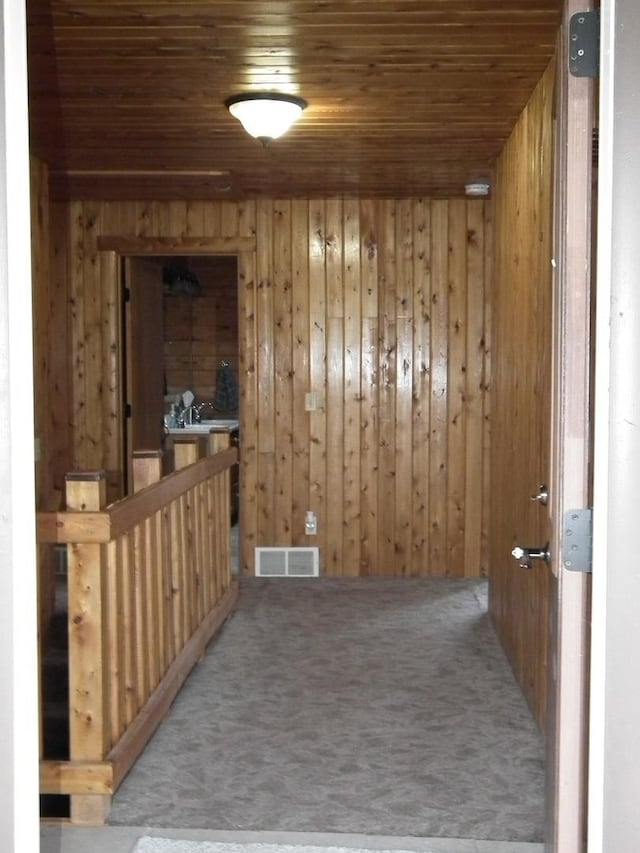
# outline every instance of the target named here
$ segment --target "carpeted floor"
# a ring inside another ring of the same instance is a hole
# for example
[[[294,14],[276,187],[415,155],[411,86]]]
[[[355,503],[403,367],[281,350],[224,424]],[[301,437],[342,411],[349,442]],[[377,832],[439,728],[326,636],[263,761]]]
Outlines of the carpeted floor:
[[[396,850],[373,850],[358,848],[306,846],[298,846],[263,843],[245,844],[223,843],[200,841],[179,840],[160,837],[147,837],[140,838],[132,853],[410,853],[410,851]],[[423,853],[430,853],[426,847]]]
[[[320,832],[529,841],[542,841],[544,821],[543,743],[486,615],[486,583],[481,580],[437,579],[357,579],[279,580],[243,579],[238,608],[189,679],[164,723],[116,794],[109,823],[116,825]]]

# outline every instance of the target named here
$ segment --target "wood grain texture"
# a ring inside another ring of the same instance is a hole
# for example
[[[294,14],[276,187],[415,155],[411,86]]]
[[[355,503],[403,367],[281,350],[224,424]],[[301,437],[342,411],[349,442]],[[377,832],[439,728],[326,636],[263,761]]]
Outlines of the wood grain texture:
[[[56,477],[57,457],[51,439],[57,428],[63,434],[67,423],[64,411],[64,401],[57,398],[55,383],[57,374],[64,373],[64,361],[60,362],[60,349],[55,343],[64,332],[64,320],[60,313],[56,313],[58,325],[51,324],[52,309],[56,302],[59,280],[52,279],[50,254],[51,236],[49,213],[48,171],[45,165],[32,158],[30,171],[32,204],[31,211],[32,249],[31,268],[33,297],[33,339],[39,342],[33,364],[34,400],[34,433],[41,450],[40,459],[36,457],[35,474],[36,508],[54,510],[59,508],[62,500],[60,485],[62,478]],[[55,605],[55,585],[56,555],[53,546],[40,544],[37,551],[39,638],[41,653],[47,653],[50,625]],[[68,390],[68,383],[63,381],[64,388]]]
[[[198,279],[201,289],[197,296],[181,293],[170,294],[165,290],[163,299],[165,331],[164,348],[164,364],[167,394],[176,395],[188,388],[192,390],[198,401],[212,400],[216,394],[218,370],[223,361],[229,363],[236,374],[238,369],[238,279],[237,260],[235,256],[195,256],[180,260]],[[164,264],[171,266],[172,258],[163,258]],[[211,412],[206,410],[202,416],[209,417]],[[157,285],[162,291],[161,276]]]
[[[488,266],[485,254],[490,244],[486,202],[415,199],[260,200],[240,204],[209,202],[147,206],[116,202],[91,203],[89,228],[84,203],[53,204],[54,234],[64,238],[54,254],[75,271],[70,281],[74,303],[72,349],[77,367],[68,393],[79,416],[66,452],[70,464],[92,469],[117,456],[118,435],[108,428],[98,443],[85,433],[84,410],[102,379],[98,363],[85,358],[86,291],[101,294],[104,324],[91,324],[91,333],[109,340],[118,284],[105,264],[79,262],[100,242],[99,226],[109,230],[112,241],[96,253],[111,257],[118,230],[129,252],[135,249],[134,233],[144,229],[143,245],[159,240],[178,255],[190,223],[206,223],[211,233],[190,235],[187,243],[254,238],[255,251],[237,250],[240,370],[242,568],[251,573],[255,545],[319,545],[323,572],[333,575],[475,575],[486,572],[487,503],[484,499],[489,441],[486,346],[490,311],[486,304]],[[307,538],[302,527],[306,509],[318,514],[318,536]],[[304,394],[315,392],[318,409],[305,412]],[[118,475],[109,476],[111,496],[118,496]],[[135,219],[148,209],[141,226]]]
[[[491,302],[493,337],[493,362],[490,542],[490,611],[518,679],[541,726],[545,726],[549,592],[549,568],[539,561],[530,572],[520,568],[510,554],[514,545],[542,545],[549,540],[548,510],[529,499],[549,476],[551,376],[552,210],[552,114],[554,67],[549,66],[497,163],[495,197],[495,265],[494,290]]]
[[[204,232],[197,199],[264,198],[462,196],[467,180],[486,177],[552,54],[560,18],[561,0],[404,0],[318,2],[314,0],[176,2],[165,0],[135,4],[105,0],[29,0],[27,7],[31,135],[34,153],[52,166],[52,191],[56,198],[175,199],[171,216],[185,236]],[[265,151],[227,112],[223,101],[233,94],[270,89],[302,96],[309,103],[299,122]],[[140,201],[137,232],[142,236],[154,228],[154,202]],[[227,234],[237,225],[228,219]]]

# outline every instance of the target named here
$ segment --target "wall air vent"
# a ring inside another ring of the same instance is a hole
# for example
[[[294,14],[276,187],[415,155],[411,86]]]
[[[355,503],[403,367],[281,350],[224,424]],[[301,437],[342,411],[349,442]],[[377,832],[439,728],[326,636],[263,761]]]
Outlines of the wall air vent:
[[[256,576],[263,577],[319,577],[319,547],[290,547],[286,548],[270,547],[255,548],[255,556]]]

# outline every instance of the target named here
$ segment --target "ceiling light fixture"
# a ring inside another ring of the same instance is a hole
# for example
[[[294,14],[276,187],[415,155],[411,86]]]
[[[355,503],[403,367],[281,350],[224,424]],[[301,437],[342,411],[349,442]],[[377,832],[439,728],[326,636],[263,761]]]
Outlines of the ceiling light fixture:
[[[301,98],[280,93],[264,92],[233,96],[226,100],[225,104],[231,114],[241,122],[246,131],[266,145],[272,140],[282,136],[299,117],[308,104]]]

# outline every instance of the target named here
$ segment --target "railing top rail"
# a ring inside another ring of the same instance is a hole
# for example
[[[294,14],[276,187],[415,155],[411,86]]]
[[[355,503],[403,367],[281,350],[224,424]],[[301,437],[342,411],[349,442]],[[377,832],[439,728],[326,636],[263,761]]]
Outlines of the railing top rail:
[[[234,447],[204,458],[167,476],[137,493],[126,497],[106,507],[103,511],[95,512],[70,511],[37,513],[37,540],[41,543],[52,543],[105,544],[125,534],[200,483],[232,466],[238,459],[238,450]]]

